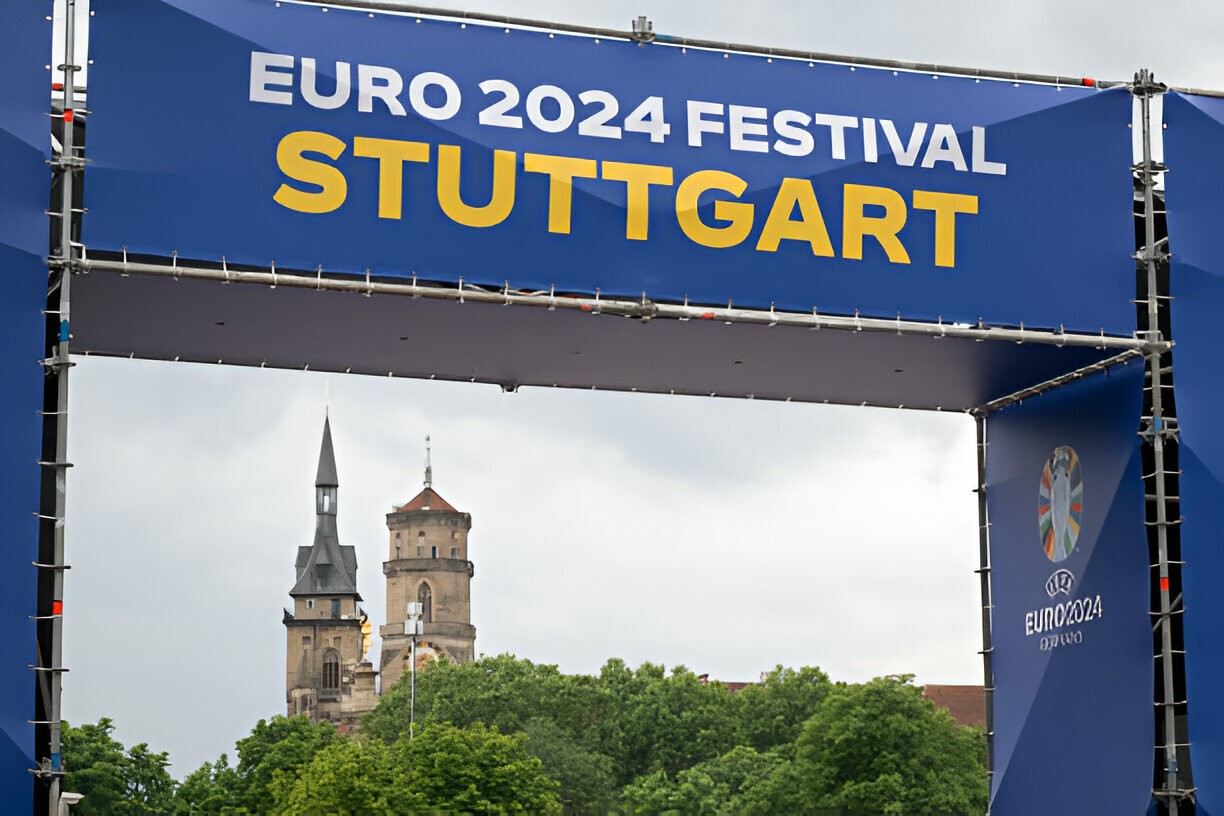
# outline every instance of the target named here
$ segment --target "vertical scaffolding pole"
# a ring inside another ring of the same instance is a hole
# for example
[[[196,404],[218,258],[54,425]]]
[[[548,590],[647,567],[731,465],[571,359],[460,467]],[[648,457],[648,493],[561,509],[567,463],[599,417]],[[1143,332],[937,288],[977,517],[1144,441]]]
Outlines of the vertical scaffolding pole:
[[[1170,583],[1171,563],[1169,553],[1170,526],[1180,522],[1180,518],[1170,518],[1171,499],[1166,476],[1166,444],[1177,440],[1177,420],[1166,415],[1164,376],[1167,372],[1160,351],[1153,350],[1146,353],[1150,413],[1142,419],[1141,436],[1150,447],[1153,464],[1151,483],[1157,556],[1158,602],[1156,627],[1159,631],[1160,651],[1155,657],[1159,662],[1162,698],[1155,702],[1158,709],[1157,750],[1163,754],[1163,785],[1153,791],[1162,800],[1169,816],[1176,816],[1189,792],[1180,784],[1177,754],[1176,706],[1172,615],[1174,611]],[[1159,341],[1161,337],[1162,296],[1158,276],[1158,265],[1168,259],[1163,240],[1158,242],[1156,236],[1155,188],[1158,176],[1167,169],[1153,160],[1151,100],[1168,89],[1156,82],[1148,69],[1136,73],[1132,89],[1140,104],[1142,132],[1142,160],[1134,168],[1142,189],[1143,223],[1143,244],[1135,256],[1145,283],[1146,292],[1141,302],[1145,306],[1146,322],[1143,331],[1149,341]]]
[[[977,571],[980,580],[981,608],[983,674],[986,708],[987,788],[988,795],[992,788],[994,767],[993,693],[994,689],[993,669],[992,604],[990,574],[989,524],[986,486],[987,414],[978,414],[975,418],[977,433],[977,486],[975,490],[978,500],[979,538],[979,551],[980,565]]]
[[[49,629],[48,642],[40,644],[38,665],[33,667],[39,676],[39,688],[46,720],[37,724],[47,728],[46,755],[40,758],[35,775],[47,781],[46,813],[50,816],[58,814],[62,779],[65,772],[62,760],[61,725],[62,627],[65,564],[64,553],[67,469],[72,466],[67,460],[67,421],[70,330],[70,287],[74,255],[73,240],[75,177],[84,164],[75,146],[74,133],[76,72],[81,69],[75,63],[75,0],[65,0],[64,61],[58,68],[63,74],[63,96],[61,153],[51,164],[58,173],[60,197],[58,237],[49,260],[48,320],[55,328],[50,333],[48,353],[44,363],[46,376],[55,380],[47,386],[55,395],[53,408],[43,413],[53,416],[54,447],[39,464],[49,470],[53,484],[53,508],[43,508],[39,515],[43,522],[52,525],[52,556],[49,562],[43,557],[35,567],[51,572],[50,609],[45,608],[45,599],[40,601],[40,622],[45,621]]]

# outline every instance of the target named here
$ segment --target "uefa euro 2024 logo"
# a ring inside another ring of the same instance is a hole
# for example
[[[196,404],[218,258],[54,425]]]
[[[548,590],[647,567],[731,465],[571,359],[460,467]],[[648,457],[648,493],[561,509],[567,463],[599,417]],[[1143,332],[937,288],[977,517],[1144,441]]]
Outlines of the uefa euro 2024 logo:
[[[1064,561],[1074,549],[1079,534],[1082,515],[1082,496],[1083,492],[1082,471],[1077,453],[1070,446],[1059,446],[1045,462],[1041,478],[1038,510],[1040,539],[1044,553],[1051,562],[1058,563]],[[1069,595],[1075,581],[1074,575],[1068,570],[1059,568],[1046,583],[1047,594],[1052,598],[1061,593]]]
[[[1075,450],[1067,445],[1056,448],[1044,464],[1040,484],[1038,510],[1040,545],[1049,562],[1059,564],[1067,559],[1074,551],[1080,533],[1083,507],[1083,482],[1080,462]],[[1025,632],[1027,636],[1040,636],[1040,649],[1045,652],[1059,647],[1080,645],[1083,641],[1084,631],[1076,627],[1102,618],[1101,596],[1072,598],[1025,613]],[[1061,566],[1053,572],[1045,583],[1046,594],[1052,599],[1059,595],[1070,596],[1076,581],[1074,573]]]
[[[1039,513],[1039,529],[1043,550],[1051,562],[1058,563],[1066,559],[1075,548],[1081,526],[1083,486],[1081,466],[1076,452],[1069,446],[1057,447],[1044,465],[1040,486]]]

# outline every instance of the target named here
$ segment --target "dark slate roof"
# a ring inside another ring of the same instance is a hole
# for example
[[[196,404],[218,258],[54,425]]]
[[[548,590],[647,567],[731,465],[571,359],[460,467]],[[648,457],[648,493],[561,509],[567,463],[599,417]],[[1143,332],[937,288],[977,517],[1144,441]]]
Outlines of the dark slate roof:
[[[351,595],[360,600],[356,586],[357,561],[354,547],[339,544],[335,514],[319,513],[316,517],[316,531],[311,547],[299,547],[296,563],[296,582],[289,594],[293,597],[312,595]],[[316,483],[318,487],[339,487],[332,444],[329,421],[325,419]]]
[[[338,479],[329,421],[329,417],[325,419],[323,434],[315,486],[325,486],[338,487]]]
[[[289,594],[293,597],[312,595],[351,595],[361,600],[356,587],[357,560],[354,547],[339,544],[335,528],[335,516],[318,515],[314,543],[309,547],[299,547],[296,565],[297,581]]]
[[[459,512],[430,487],[426,487],[407,503],[398,508],[397,512],[405,512],[422,510],[452,512]]]

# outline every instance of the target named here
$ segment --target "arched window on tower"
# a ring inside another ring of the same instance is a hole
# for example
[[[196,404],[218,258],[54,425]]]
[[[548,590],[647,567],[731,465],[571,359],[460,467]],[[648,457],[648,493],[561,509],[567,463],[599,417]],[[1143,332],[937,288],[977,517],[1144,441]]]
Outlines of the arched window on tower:
[[[320,691],[321,696],[338,697],[340,692],[340,656],[338,651],[334,649],[329,649],[324,653],[322,667],[322,681]]]
[[[418,590],[418,600],[422,608],[422,622],[427,623],[432,623],[432,591],[428,583],[422,582]]]

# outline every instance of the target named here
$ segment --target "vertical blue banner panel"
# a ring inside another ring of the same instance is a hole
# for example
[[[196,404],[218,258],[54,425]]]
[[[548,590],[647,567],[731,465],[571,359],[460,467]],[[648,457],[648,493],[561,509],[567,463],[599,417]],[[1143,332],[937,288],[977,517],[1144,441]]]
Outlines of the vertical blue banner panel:
[[[1143,370],[1137,361],[997,412],[988,417],[986,471],[992,570],[995,761],[991,813],[995,816],[1145,813],[1151,798],[1153,742],[1151,630],[1149,618],[1148,560],[1137,428],[1141,409]]]
[[[1188,734],[1199,815],[1224,814],[1224,695],[1220,692],[1224,671],[1224,591],[1224,445],[1220,408],[1224,403],[1224,382],[1219,329],[1224,311],[1224,151],[1224,100],[1168,93],[1164,102],[1166,161],[1172,169],[1167,182],[1168,227],[1172,260],[1171,281],[1176,400],[1180,430],[1181,508],[1184,519],[1181,529],[1186,667]]]
[[[33,712],[34,680],[28,665],[35,662],[34,629],[27,617],[35,612],[35,577],[31,563],[37,557],[37,528],[34,513],[38,508],[40,425],[37,413],[42,397],[42,374],[37,364],[43,349],[43,319],[40,312],[46,298],[46,267],[42,260],[47,244],[48,173],[45,163],[49,143],[47,74],[43,66],[49,61],[50,25],[45,18],[52,6],[47,0],[6,0],[0,4],[0,522],[0,800],[6,813],[26,814],[32,806],[33,729],[28,723]]]
[[[1126,90],[1000,81],[708,50],[479,23],[264,0],[107,0],[91,21],[90,164],[85,242],[93,249],[191,258],[335,273],[406,277],[535,291],[565,291],[701,303],[907,318],[1132,333],[1133,274],[1125,257],[1133,240],[1130,139],[1131,97]],[[1056,233],[1057,251],[1034,255]]]

